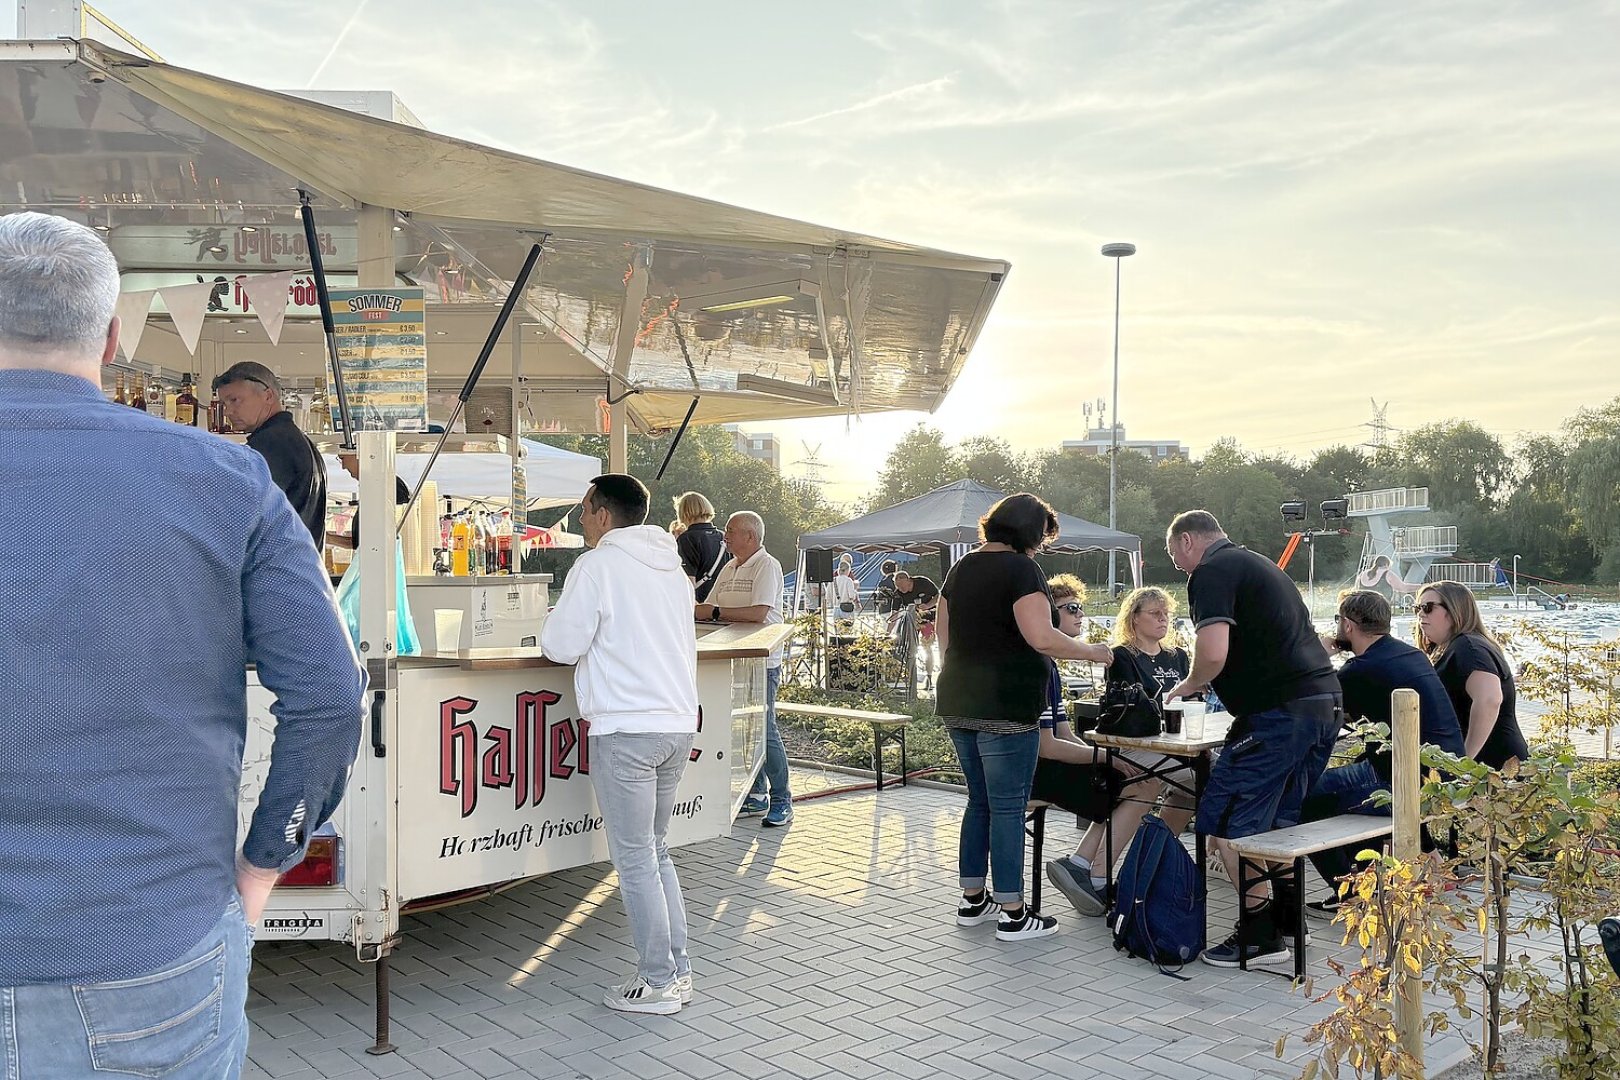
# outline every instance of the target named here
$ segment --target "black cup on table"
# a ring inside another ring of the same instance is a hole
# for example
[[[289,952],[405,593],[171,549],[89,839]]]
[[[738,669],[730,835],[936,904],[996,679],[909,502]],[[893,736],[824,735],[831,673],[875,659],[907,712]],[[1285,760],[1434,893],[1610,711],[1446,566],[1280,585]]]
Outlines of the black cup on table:
[[[1173,707],[1176,703],[1168,702],[1164,704],[1163,712],[1164,722],[1163,726],[1165,734],[1179,736],[1183,729],[1183,717],[1180,709]]]

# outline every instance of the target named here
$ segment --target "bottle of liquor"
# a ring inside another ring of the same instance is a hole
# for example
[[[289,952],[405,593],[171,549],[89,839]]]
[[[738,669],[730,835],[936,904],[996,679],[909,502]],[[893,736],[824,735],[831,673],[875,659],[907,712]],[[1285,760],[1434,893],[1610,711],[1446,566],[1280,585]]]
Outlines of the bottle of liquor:
[[[183,376],[181,389],[176,399],[176,409],[173,419],[178,423],[189,426],[197,426],[199,422],[200,409],[198,400],[195,395],[192,375],[188,373]]]
[[[132,408],[145,412],[147,408],[146,394],[144,377],[137,372],[132,378],[132,396],[129,403]]]
[[[209,430],[214,433],[225,434],[232,432],[232,427],[225,411],[224,404],[219,398],[216,390],[208,406]]]
[[[147,396],[147,409],[149,414],[164,419],[168,418],[167,405],[168,395],[159,378],[155,374],[148,385]]]
[[[122,405],[128,405],[128,400],[126,395],[125,380],[124,375],[122,371],[115,372],[115,386],[113,398],[114,403]]]
[[[513,560],[514,546],[514,535],[511,511],[503,511],[496,524],[496,573],[501,574],[510,574],[514,572]]]

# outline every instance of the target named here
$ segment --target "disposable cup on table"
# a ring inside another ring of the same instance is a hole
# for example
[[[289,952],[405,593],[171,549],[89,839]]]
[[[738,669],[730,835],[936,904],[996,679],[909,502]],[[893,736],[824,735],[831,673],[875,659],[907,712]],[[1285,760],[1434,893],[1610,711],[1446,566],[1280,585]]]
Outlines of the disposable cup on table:
[[[1200,740],[1204,737],[1207,708],[1205,702],[1190,701],[1180,702],[1183,719],[1184,737],[1190,741]]]

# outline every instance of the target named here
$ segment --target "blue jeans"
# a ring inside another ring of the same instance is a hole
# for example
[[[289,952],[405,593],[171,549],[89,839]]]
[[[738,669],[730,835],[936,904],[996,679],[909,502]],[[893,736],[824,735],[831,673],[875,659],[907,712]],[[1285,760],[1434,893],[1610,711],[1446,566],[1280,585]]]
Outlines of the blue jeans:
[[[620,878],[620,889],[638,956],[638,974],[652,987],[663,987],[692,971],[687,953],[688,929],[681,886],[667,846],[667,834],[680,782],[690,756],[695,736],[689,733],[618,733],[590,736],[591,780],[603,817],[611,858]]]
[[[1316,821],[1348,813],[1387,816],[1391,814],[1391,806],[1371,804],[1367,801],[1376,791],[1388,790],[1389,784],[1380,778],[1370,762],[1363,760],[1345,766],[1326,770],[1304,801],[1300,822]],[[1380,846],[1378,841],[1364,841],[1359,843],[1324,851],[1311,856],[1311,861],[1325,881],[1331,885],[1337,885],[1337,879],[1356,870],[1355,854],[1361,850]]]
[[[967,785],[968,802],[961,824],[959,851],[960,884],[965,893],[973,893],[985,887],[987,868],[992,878],[992,899],[1000,904],[1017,905],[1022,902],[1025,841],[1024,816],[1038,757],[1039,730],[1016,734],[998,734],[953,728],[949,730]]]
[[[776,701],[782,668],[778,666],[766,669],[765,736],[765,753],[763,767],[755,779],[750,796],[764,797],[769,787],[769,802],[772,809],[787,807],[792,800],[789,784],[789,768],[787,754],[780,734],[776,712]]]
[[[248,1037],[245,1009],[252,940],[239,901],[233,897],[219,922],[203,940],[167,968],[138,978],[87,985],[45,984],[0,988],[0,1076],[7,1080],[77,1080],[101,1072],[179,1080],[233,1080],[240,1075]]]

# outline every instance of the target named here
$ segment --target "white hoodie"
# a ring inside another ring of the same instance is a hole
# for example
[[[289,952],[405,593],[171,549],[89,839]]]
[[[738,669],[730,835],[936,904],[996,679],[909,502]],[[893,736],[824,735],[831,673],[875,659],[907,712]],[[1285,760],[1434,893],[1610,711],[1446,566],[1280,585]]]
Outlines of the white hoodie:
[[[591,724],[591,734],[626,732],[693,732],[697,731],[696,640],[692,583],[684,573],[674,537],[654,525],[610,529],[593,549],[580,556],[568,575],[563,591],[543,627],[540,640],[543,655],[561,664],[575,664],[575,686],[581,713]]]

